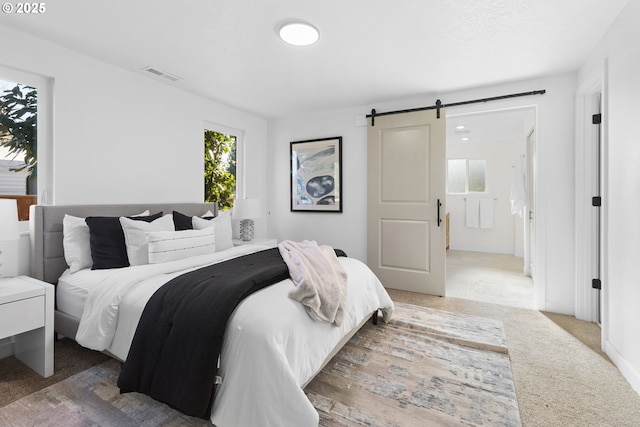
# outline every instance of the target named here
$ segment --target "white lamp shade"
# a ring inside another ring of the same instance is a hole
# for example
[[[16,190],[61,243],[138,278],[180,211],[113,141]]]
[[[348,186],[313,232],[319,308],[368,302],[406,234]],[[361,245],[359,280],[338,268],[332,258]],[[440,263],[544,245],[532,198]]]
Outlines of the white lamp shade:
[[[236,219],[253,219],[261,217],[261,207],[260,200],[256,198],[251,198],[249,199],[239,199],[235,201],[233,211],[233,217]]]
[[[0,241],[13,240],[19,239],[19,227],[17,209],[17,203],[15,199],[0,199]]]

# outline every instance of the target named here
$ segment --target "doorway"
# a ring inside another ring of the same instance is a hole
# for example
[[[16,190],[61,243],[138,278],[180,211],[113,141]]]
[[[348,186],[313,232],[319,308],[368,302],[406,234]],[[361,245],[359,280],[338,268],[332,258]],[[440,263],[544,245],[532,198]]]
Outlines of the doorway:
[[[606,230],[605,226],[606,202],[604,191],[606,187],[606,174],[605,163],[606,144],[605,133],[602,128],[606,117],[603,113],[603,86],[600,75],[596,74],[578,90],[577,105],[577,117],[575,194],[576,254],[576,295],[575,314],[577,319],[606,324],[606,292],[601,291],[607,287],[601,284],[606,283]],[[603,332],[602,342],[606,339]]]
[[[518,108],[475,112],[462,114],[451,114],[447,116],[447,161],[453,164],[483,164],[483,186],[478,186],[478,171],[467,170],[467,186],[460,186],[460,177],[447,177],[448,182],[446,203],[449,220],[449,248],[447,252],[447,268],[446,291],[447,296],[528,308],[536,308],[536,302],[533,277],[535,246],[535,227],[533,210],[535,197],[532,175],[535,152],[536,107],[530,106]]]

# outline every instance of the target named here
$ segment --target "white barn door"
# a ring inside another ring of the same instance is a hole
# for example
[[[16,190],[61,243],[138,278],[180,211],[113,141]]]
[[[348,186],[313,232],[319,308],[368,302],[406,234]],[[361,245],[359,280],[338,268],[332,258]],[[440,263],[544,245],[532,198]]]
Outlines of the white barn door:
[[[385,287],[442,296],[445,296],[445,271],[446,261],[445,202],[446,130],[444,109],[440,109],[440,119],[434,110],[428,110],[375,117],[375,124],[368,123],[368,180],[367,261],[369,266],[379,278]]]

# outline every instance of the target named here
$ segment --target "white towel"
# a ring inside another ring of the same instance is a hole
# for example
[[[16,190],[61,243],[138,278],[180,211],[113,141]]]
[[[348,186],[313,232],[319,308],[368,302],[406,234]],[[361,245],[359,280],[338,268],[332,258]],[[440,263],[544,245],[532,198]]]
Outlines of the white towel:
[[[479,200],[480,212],[480,228],[485,229],[489,229],[493,228],[494,224],[494,199],[490,198],[484,198]]]
[[[479,228],[479,199],[467,198],[466,201],[466,227],[471,228]]]
[[[526,182],[523,167],[523,157],[519,156],[516,163],[515,172],[512,183],[510,196],[511,206],[511,211],[512,215],[519,214],[522,218],[523,210],[527,202],[527,197]]]

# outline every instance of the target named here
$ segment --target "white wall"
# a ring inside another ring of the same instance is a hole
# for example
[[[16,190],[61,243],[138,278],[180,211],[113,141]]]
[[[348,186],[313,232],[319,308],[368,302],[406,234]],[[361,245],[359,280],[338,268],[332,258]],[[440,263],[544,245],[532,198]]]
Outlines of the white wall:
[[[203,200],[203,131],[206,121],[243,131],[246,151],[244,185],[247,197],[260,197],[268,194],[265,180],[267,123],[265,119],[210,101],[151,78],[113,66],[40,39],[0,26],[0,39],[4,40],[0,65],[44,76],[53,84],[53,92],[52,175],[47,203],[58,204],[90,203],[199,202]],[[266,219],[257,221],[256,232],[258,237],[266,235]]]
[[[574,167],[573,152],[574,130],[574,95],[577,77],[572,73],[438,95],[430,95],[344,110],[294,116],[270,121],[268,160],[270,166],[268,178],[271,191],[269,229],[273,237],[294,239],[311,238],[343,249],[356,258],[366,261],[366,127],[356,126],[356,118],[370,112],[375,107],[379,112],[432,105],[438,97],[444,104],[507,94],[546,89],[545,95],[509,99],[490,103],[455,107],[455,113],[471,113],[486,109],[495,109],[537,106],[538,174],[538,243],[536,277],[539,309],[573,315],[574,308],[573,267]],[[289,211],[289,141],[332,136],[343,136],[344,214],[323,214],[293,213]]]
[[[202,129],[206,120],[243,131],[246,145],[246,196],[263,198],[270,217],[257,221],[257,237],[268,234],[273,237],[298,239],[310,238],[342,248],[356,258],[366,260],[366,127],[356,125],[356,117],[366,114],[374,107],[381,111],[430,105],[439,97],[446,103],[546,88],[546,95],[493,102],[489,108],[495,109],[528,106],[538,106],[538,243],[536,279],[540,308],[570,314],[574,308],[572,256],[573,250],[572,220],[573,216],[573,121],[575,76],[570,74],[436,95],[401,99],[370,106],[291,117],[270,121],[268,132],[265,120],[179,90],[141,75],[118,68],[39,39],[0,26],[0,37],[4,40],[20,40],[20,43],[5,43],[1,64],[50,78],[53,83],[54,114],[52,187],[56,204],[81,203],[114,203],[168,201],[185,202],[202,200]],[[332,136],[343,136],[343,176],[344,214],[289,213],[289,141]],[[455,107],[456,114],[480,111],[479,105]]]
[[[450,216],[450,249],[487,252],[502,253],[522,256],[523,249],[522,244],[523,226],[521,217],[512,215],[510,200],[511,185],[515,174],[515,166],[518,158],[524,154],[524,141],[503,141],[447,144],[447,159],[486,159],[486,193],[478,194],[447,194],[446,203],[446,209]],[[494,199],[494,225],[492,229],[474,228],[467,228],[466,223],[466,198],[489,198]],[[516,241],[520,243],[520,247],[516,247]]]
[[[605,153],[605,185],[603,197],[605,240],[605,268],[603,278],[604,307],[603,330],[605,351],[618,367],[636,391],[640,392],[640,290],[637,267],[640,256],[640,184],[640,145],[638,137],[637,123],[640,116],[640,45],[637,41],[640,37],[640,2],[629,2],[598,48],[579,72],[580,82],[586,81],[595,70],[607,68],[608,77],[605,81],[604,99]]]
[[[269,123],[269,139],[268,162],[270,166],[268,177],[270,192],[268,209],[270,213],[268,229],[272,237],[276,237],[280,240],[286,239],[299,240],[305,239],[314,240],[321,244],[327,244],[342,249],[350,256],[365,261],[366,255],[366,127],[355,125],[355,116],[364,114],[363,109],[350,109],[274,120]],[[290,212],[290,142],[294,141],[329,137],[342,136],[342,179],[343,213]]]

